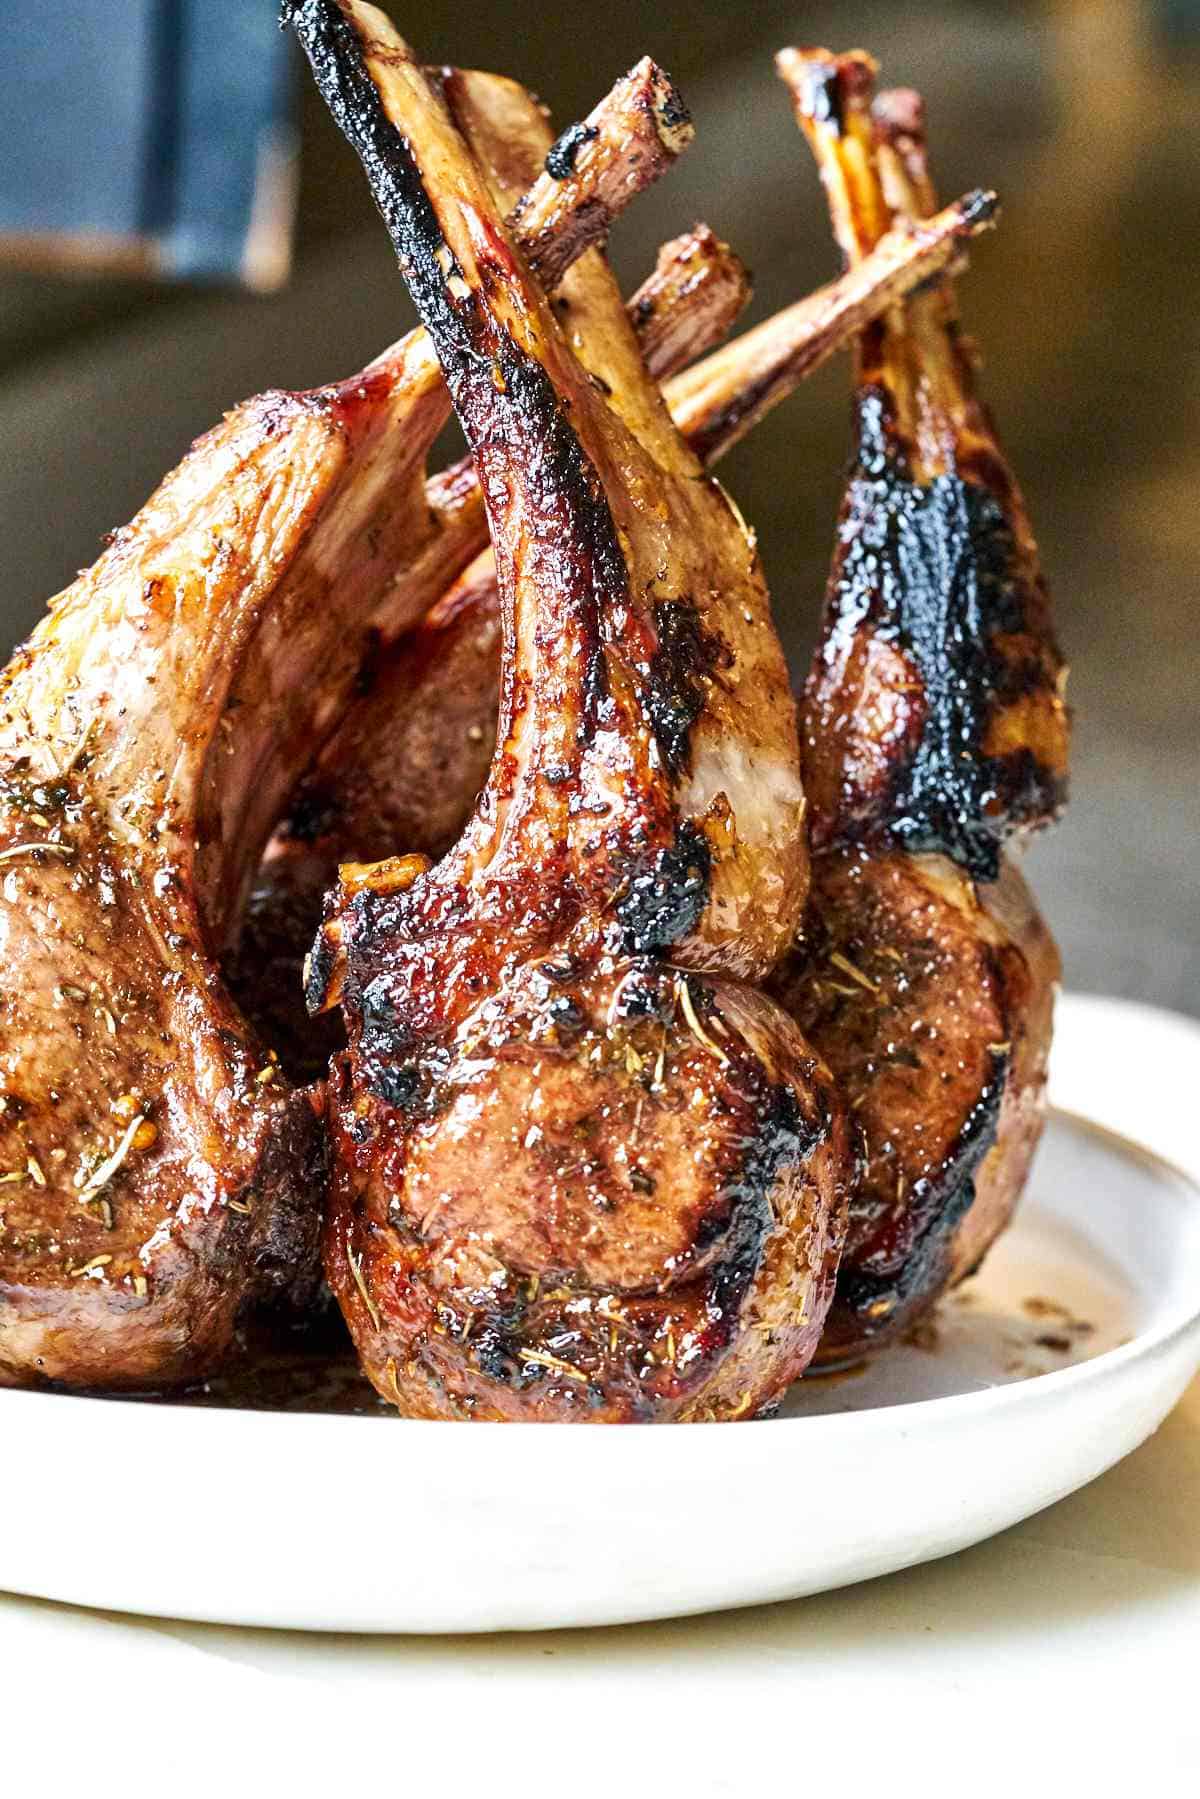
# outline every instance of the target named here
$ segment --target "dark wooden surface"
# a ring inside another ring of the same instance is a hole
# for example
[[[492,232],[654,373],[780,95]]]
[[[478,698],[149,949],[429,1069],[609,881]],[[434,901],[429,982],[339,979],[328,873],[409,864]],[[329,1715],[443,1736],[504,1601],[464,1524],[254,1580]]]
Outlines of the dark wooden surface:
[[[739,248],[756,272],[756,318],[833,273],[836,266],[816,180],[771,71],[770,52],[784,41],[863,42],[883,59],[885,81],[921,85],[929,99],[935,170],[946,195],[980,182],[998,186],[1007,205],[999,232],[977,250],[962,307],[986,358],[986,391],[1032,507],[1070,660],[1077,727],[1073,805],[1065,823],[1035,846],[1029,864],[1076,988],[1127,994],[1200,1014],[1200,759],[1197,516],[1200,470],[1200,310],[1197,306],[1200,65],[1154,32],[1150,9],[1131,0],[1037,5],[717,5],[715,0],[607,0],[602,8],[463,7],[425,0],[418,12],[394,0],[392,12],[430,57],[496,67],[538,88],[563,123],[586,109],[621,68],[649,49],[676,75],[695,111],[700,139],[681,166],[622,223],[613,258],[630,282],[649,264],[655,242],[703,216]],[[305,386],[350,370],[406,327],[412,315],[355,166],[307,94],[297,274],[288,290],[270,299],[4,276],[0,289],[0,639],[17,637],[196,435],[243,394],[270,385]],[[782,628],[799,670],[812,637],[847,444],[846,364],[827,369],[728,460],[722,475],[758,529]]]

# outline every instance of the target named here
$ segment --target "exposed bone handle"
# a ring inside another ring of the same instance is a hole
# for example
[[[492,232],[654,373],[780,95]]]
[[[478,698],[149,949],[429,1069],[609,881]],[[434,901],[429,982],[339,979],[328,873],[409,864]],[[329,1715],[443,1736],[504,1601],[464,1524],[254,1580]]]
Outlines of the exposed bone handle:
[[[859,261],[873,249],[892,223],[880,186],[874,152],[874,132],[870,109],[876,71],[876,61],[861,49],[837,55],[823,48],[783,49],[776,57],[776,70],[791,96],[797,121],[809,142],[826,192],[835,236],[849,264]]]
[[[929,217],[936,209],[936,195],[928,170],[924,101],[916,89],[889,89],[878,95],[872,107],[878,150],[878,166],[886,200],[894,214],[915,219]]]
[[[705,225],[699,223],[693,230],[661,246],[655,269],[627,303],[647,368],[660,380],[721,343],[751,296],[750,276],[739,257]]]
[[[695,136],[689,115],[668,74],[646,57],[613,87],[583,123],[562,135],[547,160],[549,166],[510,218],[522,249],[544,285],[552,289],[584,248],[604,243],[614,218],[637,193],[657,179]],[[574,141],[575,150],[555,162],[555,152]]]
[[[965,241],[995,222],[996,195],[979,190],[954,203],[920,226],[887,233],[872,253],[837,280],[791,306],[669,382],[666,392],[673,418],[703,462],[711,465],[796,387],[800,381],[835,350],[846,345],[864,325],[921,284],[950,267]]]

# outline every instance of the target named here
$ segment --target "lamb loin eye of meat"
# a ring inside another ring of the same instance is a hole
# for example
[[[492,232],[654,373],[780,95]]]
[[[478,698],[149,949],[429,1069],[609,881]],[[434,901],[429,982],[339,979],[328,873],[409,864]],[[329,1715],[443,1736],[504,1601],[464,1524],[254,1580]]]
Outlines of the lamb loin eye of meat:
[[[306,0],[292,15],[327,100],[364,162],[477,462],[497,560],[503,634],[500,738],[480,803],[459,842],[435,868],[418,856],[345,870],[309,970],[312,1002],[343,1004],[350,1048],[333,1075],[334,1170],[325,1266],[371,1380],[406,1413],[423,1416],[609,1420],[754,1415],[796,1378],[816,1347],[836,1263],[844,1218],[845,1123],[830,1081],[793,1024],[743,977],[764,974],[799,916],[807,870],[793,707],[752,544],[737,514],[687,451],[643,366],[612,280],[598,263],[590,328],[604,327],[615,380],[608,400],[586,376],[508,237],[451,115],[380,13]],[[660,720],[662,608],[670,604],[708,651],[686,727],[668,742]]]
[[[263,1301],[307,1302],[317,1282],[325,1152],[313,1096],[295,1091],[222,982],[216,957],[231,941],[265,840],[313,749],[344,710],[368,643],[414,625],[487,537],[477,489],[453,478],[426,485],[425,457],[449,410],[439,366],[424,331],[413,332],[353,379],[306,395],[269,394],[248,402],[199,443],[100,559],[61,597],[0,678],[0,1329],[0,1383],[150,1388],[199,1379],[229,1352],[246,1309]],[[617,86],[570,183],[542,174],[522,203],[520,236],[552,282],[686,141],[686,131],[660,129],[661,72],[646,62]]]
[[[835,1296],[818,1355],[822,1363],[850,1362],[889,1343],[921,1317],[947,1286],[972,1273],[1009,1218],[1025,1183],[1044,1120],[1046,1064],[1059,966],[1056,947],[1016,866],[1007,862],[998,883],[975,884],[945,859],[846,848],[817,855],[805,938],[771,982],[771,990],[828,1062],[853,1119],[861,1160]]]

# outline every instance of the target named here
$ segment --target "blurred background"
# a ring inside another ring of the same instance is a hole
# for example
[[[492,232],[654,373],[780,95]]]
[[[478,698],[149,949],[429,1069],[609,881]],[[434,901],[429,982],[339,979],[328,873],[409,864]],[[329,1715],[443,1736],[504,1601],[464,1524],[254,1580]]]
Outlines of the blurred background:
[[[1072,810],[1034,849],[1030,868],[1076,988],[1126,994],[1200,1014],[1200,572],[1194,539],[1200,475],[1200,140],[1200,0],[947,0],[942,4],[727,4],[727,0],[605,0],[601,7],[391,1],[392,16],[426,57],[510,73],[540,93],[560,126],[585,113],[621,71],[648,50],[677,78],[696,118],[699,139],[675,171],[619,222],[611,256],[627,287],[650,267],[656,245],[701,217],[732,242],[756,274],[753,322],[838,271],[818,184],[770,61],[783,42],[865,45],[881,59],[884,84],[915,84],[927,95],[934,171],[944,198],[980,183],[998,187],[1006,206],[999,231],[979,245],[962,289],[962,312],[985,357],[984,388],[1033,513],[1068,658],[1077,727]],[[244,395],[269,386],[307,387],[351,371],[409,326],[413,315],[357,166],[274,26],[275,0],[82,0],[65,15],[34,0],[6,0],[0,27],[0,632],[6,651],[204,428]],[[812,642],[848,443],[847,362],[822,371],[727,460],[721,475],[757,529],[781,627],[798,675]]]

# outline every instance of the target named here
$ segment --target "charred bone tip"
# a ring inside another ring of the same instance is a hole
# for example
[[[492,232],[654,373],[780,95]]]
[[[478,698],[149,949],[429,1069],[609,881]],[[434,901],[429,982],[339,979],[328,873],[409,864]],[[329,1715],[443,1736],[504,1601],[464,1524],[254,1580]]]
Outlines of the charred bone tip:
[[[964,232],[972,235],[994,225],[999,217],[1000,201],[997,192],[989,189],[976,189],[963,197],[958,203]]]
[[[677,155],[690,144],[696,134],[690,111],[670,76],[649,58],[644,58],[631,73],[631,77],[643,76],[647,83],[650,102],[660,140],[669,154]]]
[[[859,49],[837,55],[822,47],[787,47],[778,52],[775,59],[776,71],[791,93],[798,115],[841,135],[848,113],[866,102],[872,93],[878,65],[869,52]]]

